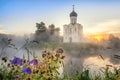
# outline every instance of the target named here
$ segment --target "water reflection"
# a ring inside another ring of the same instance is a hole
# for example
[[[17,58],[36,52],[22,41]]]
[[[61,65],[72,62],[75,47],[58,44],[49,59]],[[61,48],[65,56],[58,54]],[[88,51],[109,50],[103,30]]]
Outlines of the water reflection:
[[[84,69],[89,69],[91,74],[103,74],[103,70],[108,66],[109,66],[111,71],[113,71],[113,67],[119,67],[120,65],[120,64],[116,64],[116,65],[110,62],[110,58],[105,58],[104,60],[99,56],[93,56],[95,57],[90,57],[84,60],[83,67],[84,65]]]

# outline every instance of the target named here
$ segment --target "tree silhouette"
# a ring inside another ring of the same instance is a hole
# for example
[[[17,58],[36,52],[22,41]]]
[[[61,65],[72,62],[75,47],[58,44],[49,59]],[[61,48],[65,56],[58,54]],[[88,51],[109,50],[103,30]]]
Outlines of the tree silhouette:
[[[39,34],[43,32],[46,32],[46,27],[44,22],[39,22],[41,23],[36,23],[36,29],[37,27],[36,34]]]
[[[36,26],[37,30],[35,32],[35,41],[42,42],[60,42],[61,41],[61,37],[59,35],[60,28],[55,28],[55,25],[53,24],[49,25],[48,28],[46,27],[44,22],[39,22],[41,23],[36,23]]]
[[[35,40],[39,41],[44,42],[48,41],[49,35],[47,32],[47,29],[44,22],[39,22],[41,23],[36,23],[36,27],[37,29],[35,33]]]

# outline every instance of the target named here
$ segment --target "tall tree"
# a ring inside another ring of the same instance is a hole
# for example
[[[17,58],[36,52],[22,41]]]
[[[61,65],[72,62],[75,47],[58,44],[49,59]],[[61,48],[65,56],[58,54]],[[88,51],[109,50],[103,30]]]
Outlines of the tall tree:
[[[49,39],[49,34],[47,33],[47,29],[44,22],[39,22],[41,23],[36,23],[36,27],[37,29],[35,33],[35,38],[37,41],[41,41],[44,42],[49,40],[48,37]]]
[[[36,23],[36,29],[37,27],[36,34],[40,34],[42,32],[46,32],[46,28],[47,29],[44,22],[39,22],[41,23]]]

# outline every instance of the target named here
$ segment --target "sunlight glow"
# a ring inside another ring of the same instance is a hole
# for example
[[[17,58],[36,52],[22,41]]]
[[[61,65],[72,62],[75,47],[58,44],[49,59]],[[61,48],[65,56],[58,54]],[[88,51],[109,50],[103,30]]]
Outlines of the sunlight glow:
[[[109,39],[109,34],[92,34],[94,35],[89,35],[88,38],[94,42],[101,42]]]

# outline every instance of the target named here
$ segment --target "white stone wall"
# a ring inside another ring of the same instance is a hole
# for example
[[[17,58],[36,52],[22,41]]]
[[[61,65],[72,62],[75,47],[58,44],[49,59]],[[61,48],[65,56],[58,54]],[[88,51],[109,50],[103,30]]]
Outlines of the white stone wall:
[[[81,41],[83,38],[83,28],[81,24],[75,23],[77,24],[71,24],[62,26],[64,27],[63,30],[63,42],[67,43],[68,42],[81,42]]]

